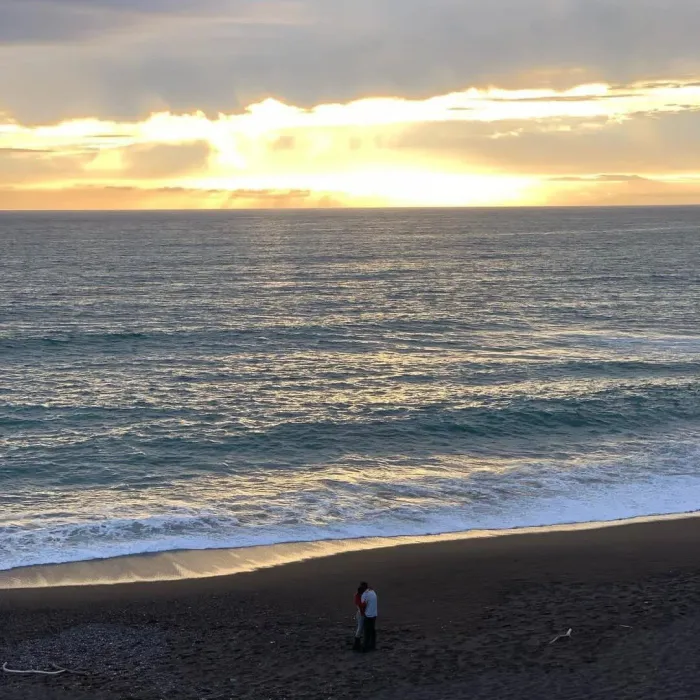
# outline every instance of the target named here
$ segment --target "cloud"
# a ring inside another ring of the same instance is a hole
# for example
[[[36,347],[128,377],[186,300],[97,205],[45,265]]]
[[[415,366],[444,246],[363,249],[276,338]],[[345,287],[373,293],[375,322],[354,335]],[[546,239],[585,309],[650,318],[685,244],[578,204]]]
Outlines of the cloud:
[[[700,170],[700,111],[633,114],[622,121],[603,119],[587,120],[566,118],[474,124],[467,122],[416,125],[398,135],[394,146],[420,156],[429,153],[440,155],[442,160],[459,160],[478,170],[501,171],[552,176],[561,175],[593,175],[603,172],[620,172],[640,175],[657,173],[696,172]]]
[[[198,141],[193,143],[142,145],[128,147],[119,153],[122,160],[122,168],[124,176],[128,178],[145,179],[159,179],[188,174],[195,174],[200,173],[206,169],[211,148],[208,142]]]
[[[247,196],[251,206],[277,206],[278,200],[304,207],[323,193],[335,202],[398,205],[473,205],[541,203],[564,195],[577,202],[583,197],[637,197],[645,201],[654,197],[692,199],[698,192],[681,180],[700,172],[700,86],[693,79],[611,85],[589,84],[561,89],[470,89],[413,100],[402,98],[370,98],[344,103],[319,104],[307,108],[269,99],[233,113],[208,116],[200,111],[184,114],[157,112],[142,120],[107,120],[91,117],[35,126],[6,118],[0,122],[0,184],[13,185],[14,196],[44,202],[58,190],[69,192],[71,202],[82,198],[90,208],[98,201],[160,208],[165,201],[175,203],[172,190],[185,192],[178,206],[227,206],[225,192],[297,193],[278,199]],[[94,193],[114,187],[133,189],[129,197]],[[305,200],[298,193],[314,193]]]
[[[0,185],[11,185],[16,186],[55,182],[61,181],[70,176],[79,176],[84,166],[89,162],[89,158],[82,156],[55,154],[50,151],[38,150],[2,148],[0,152]]]
[[[206,24],[224,19],[229,24],[249,25],[284,22],[283,18],[270,19],[284,8],[284,1],[264,0],[173,0],[0,0],[0,43],[6,44],[51,45],[55,46],[94,39],[120,41],[126,32],[149,35],[154,31],[176,28],[185,20],[196,28],[198,21]]]
[[[90,182],[167,180],[187,175],[194,176],[205,173],[212,148],[208,142],[197,141],[174,144],[142,143],[119,148],[120,139],[116,141],[117,147],[113,146],[113,135],[98,135],[95,142],[81,143],[79,138],[66,144],[56,143],[46,148],[24,148],[0,147],[0,183],[18,185],[43,185]],[[102,149],[98,144],[107,144]]]
[[[550,205],[583,206],[633,206],[696,205],[700,203],[700,180],[660,180],[649,178],[637,178],[618,180],[604,178],[590,181],[571,181],[568,187],[564,186],[550,191],[546,198],[546,203]]]
[[[0,187],[0,210],[129,210],[144,209],[148,210],[165,209],[169,210],[186,209],[244,209],[337,208],[348,204],[348,198],[341,198],[332,193],[314,192],[306,190],[204,190],[173,187],[155,188],[144,188],[124,186],[91,187],[84,186],[47,190],[20,190]],[[357,204],[368,206],[372,204],[371,200],[356,200]]]
[[[6,155],[4,156],[14,155],[47,153],[51,153],[51,149],[14,148],[9,147],[0,148],[0,155]]]
[[[643,181],[650,182],[650,178],[645,178],[638,175],[620,174],[600,174],[591,176],[567,176],[548,178],[552,182],[563,182],[586,183],[615,182],[630,182],[634,183]]]
[[[619,83],[700,74],[700,55],[697,50],[697,28],[700,24],[700,5],[694,0],[495,0],[355,0],[351,3],[311,0],[0,0],[0,62],[14,68],[0,73],[1,106],[28,124],[88,115],[119,119],[139,119],[152,110],[229,112],[271,96],[305,106],[375,95],[419,97],[462,89],[466,85],[540,86],[559,87],[574,80]]]

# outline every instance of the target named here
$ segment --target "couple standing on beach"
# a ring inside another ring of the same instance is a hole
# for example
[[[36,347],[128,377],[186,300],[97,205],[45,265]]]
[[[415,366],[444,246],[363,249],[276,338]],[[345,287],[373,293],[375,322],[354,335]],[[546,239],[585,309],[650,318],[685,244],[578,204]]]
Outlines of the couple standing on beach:
[[[366,582],[362,582],[358,588],[354,597],[354,601],[356,608],[356,630],[353,651],[371,651],[375,649],[376,643],[376,622],[378,610],[377,598],[377,594]]]

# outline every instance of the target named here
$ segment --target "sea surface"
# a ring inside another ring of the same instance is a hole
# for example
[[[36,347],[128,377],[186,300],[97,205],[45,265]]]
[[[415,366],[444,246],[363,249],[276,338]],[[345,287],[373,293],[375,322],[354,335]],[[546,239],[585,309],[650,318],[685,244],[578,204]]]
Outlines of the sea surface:
[[[0,214],[0,569],[175,549],[235,547],[293,541],[418,534],[594,521],[700,510],[700,208],[409,210],[275,212]]]

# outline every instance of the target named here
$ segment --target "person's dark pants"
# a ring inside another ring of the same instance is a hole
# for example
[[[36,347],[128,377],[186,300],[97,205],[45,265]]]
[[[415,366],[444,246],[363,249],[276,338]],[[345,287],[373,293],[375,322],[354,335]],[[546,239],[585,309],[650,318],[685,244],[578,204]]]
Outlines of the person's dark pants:
[[[374,650],[376,646],[376,617],[364,617],[363,638],[363,647],[364,651]]]

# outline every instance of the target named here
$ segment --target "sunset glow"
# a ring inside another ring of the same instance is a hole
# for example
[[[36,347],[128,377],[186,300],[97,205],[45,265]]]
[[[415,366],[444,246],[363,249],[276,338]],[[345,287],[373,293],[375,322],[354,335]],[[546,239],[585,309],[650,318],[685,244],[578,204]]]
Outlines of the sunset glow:
[[[132,82],[91,84],[85,63],[80,67],[83,83],[70,86],[79,99],[75,105],[63,94],[52,94],[50,83],[28,82],[24,85],[0,75],[0,208],[195,208],[357,206],[490,206],[495,205],[700,203],[700,162],[693,147],[700,122],[700,68],[651,78],[635,68],[636,79],[600,79],[607,71],[554,64],[501,75],[499,80],[469,82],[455,74],[448,90],[434,89],[379,91],[365,75],[366,88],[352,87],[353,99],[319,99],[323,94],[341,96],[346,90],[341,81],[321,88],[322,66],[286,79],[285,90],[256,89],[257,96],[232,109],[212,109],[212,104],[225,104],[232,88],[224,83],[214,85],[205,74],[174,83],[179,99],[150,99],[151,109],[127,108],[116,96],[138,93],[145,76],[133,75]],[[180,38],[188,26],[202,42],[225,25],[230,32],[274,32],[279,39],[326,26],[325,9],[308,1],[296,3],[239,4],[236,14],[219,2],[185,14],[123,10],[122,21],[150,32],[158,28]],[[22,66],[31,60],[60,60],[54,44],[4,43],[0,32],[0,52]],[[105,23],[105,42],[126,51],[130,34],[112,33]],[[100,11],[74,5],[77,19],[91,22],[104,19]],[[293,95],[306,83],[315,85],[316,101],[294,101]],[[111,55],[100,64],[102,72],[124,64],[124,58]],[[94,44],[85,38],[79,50],[102,61]],[[231,74],[231,86],[246,78],[246,72]],[[159,86],[172,79],[171,73],[158,73]],[[232,67],[241,58],[225,54]],[[172,55],[173,64],[190,65]],[[296,43],[286,58],[297,56]],[[275,70],[283,70],[284,61],[279,58]],[[350,56],[342,66],[353,67]]]

